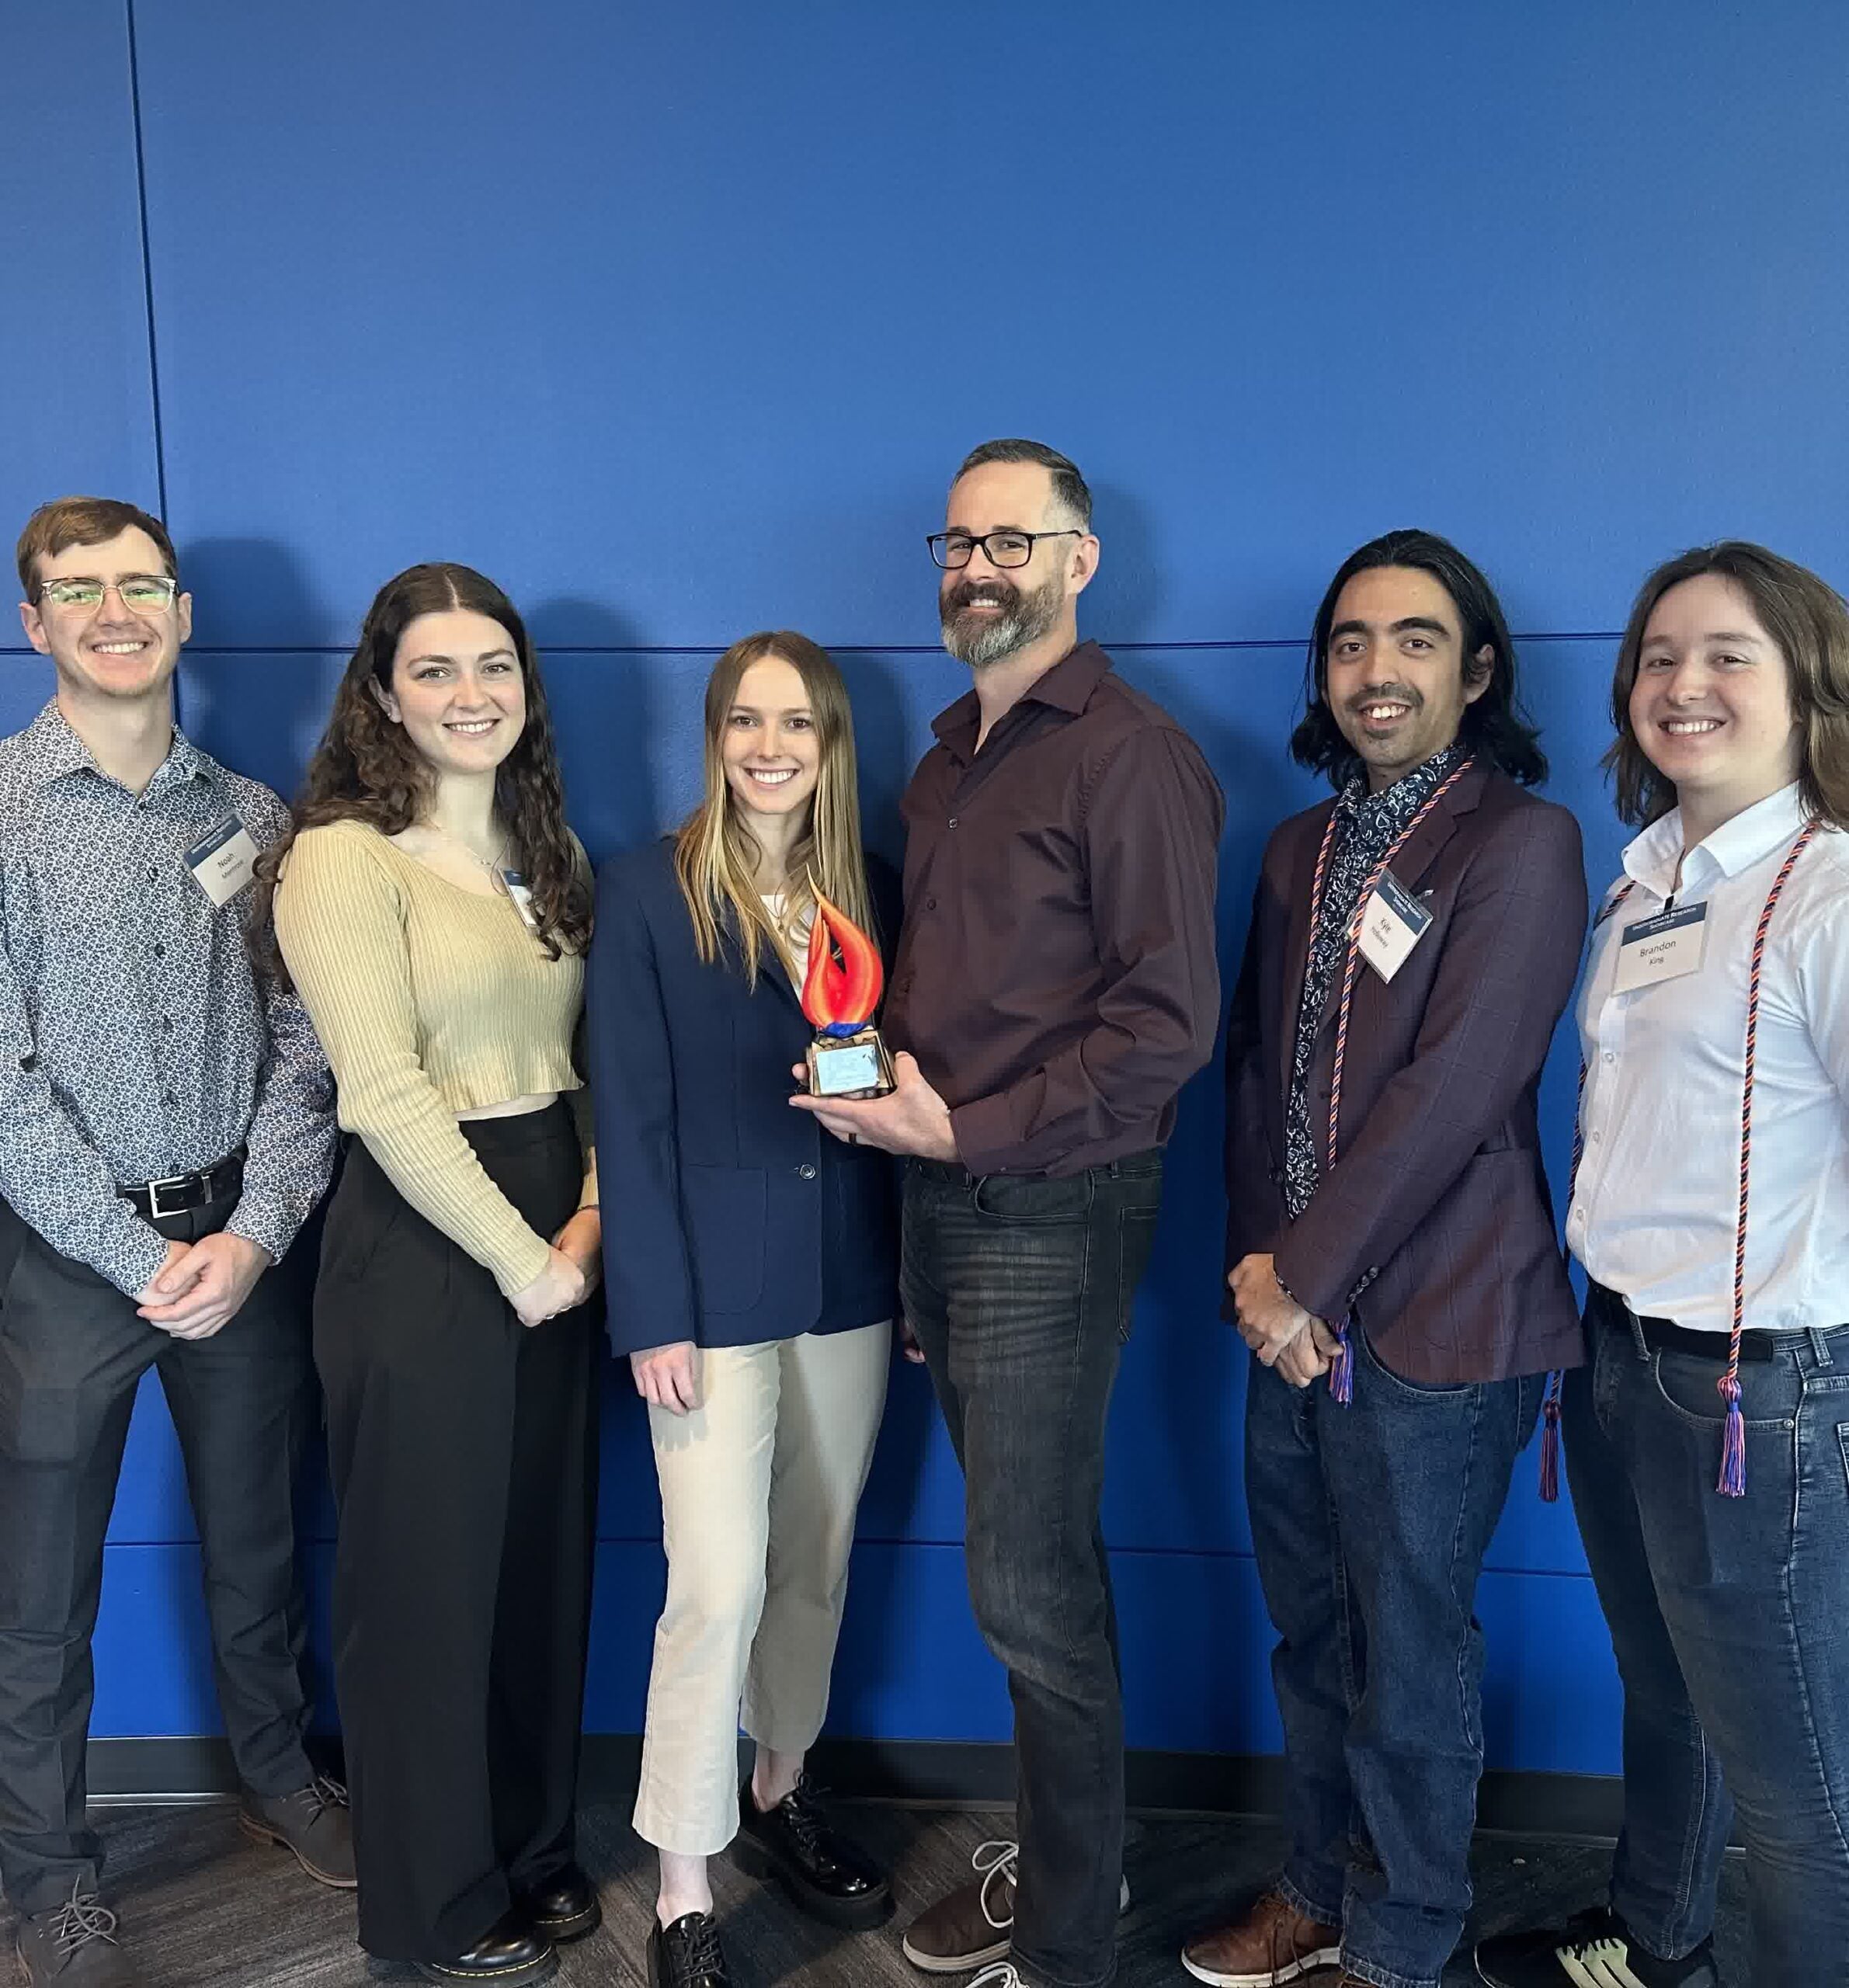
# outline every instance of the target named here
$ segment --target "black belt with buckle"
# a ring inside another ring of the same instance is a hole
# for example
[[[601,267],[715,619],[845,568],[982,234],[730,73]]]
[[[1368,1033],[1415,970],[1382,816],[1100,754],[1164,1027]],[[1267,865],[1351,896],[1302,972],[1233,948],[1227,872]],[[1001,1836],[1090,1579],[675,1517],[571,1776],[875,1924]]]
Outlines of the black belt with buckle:
[[[116,1191],[145,1218],[153,1222],[191,1212],[235,1195],[242,1186],[244,1159],[242,1151],[210,1167],[195,1172],[136,1185],[120,1185]]]
[[[1664,1319],[1631,1314],[1626,1300],[1609,1288],[1595,1284],[1590,1288],[1610,1309],[1613,1319],[1629,1321],[1632,1319],[1645,1343],[1653,1350],[1679,1354],[1726,1364],[1729,1353],[1729,1334],[1724,1332],[1692,1330]],[[1743,1363],[1773,1360],[1781,1344],[1808,1335],[1747,1331],[1742,1333],[1740,1357]]]

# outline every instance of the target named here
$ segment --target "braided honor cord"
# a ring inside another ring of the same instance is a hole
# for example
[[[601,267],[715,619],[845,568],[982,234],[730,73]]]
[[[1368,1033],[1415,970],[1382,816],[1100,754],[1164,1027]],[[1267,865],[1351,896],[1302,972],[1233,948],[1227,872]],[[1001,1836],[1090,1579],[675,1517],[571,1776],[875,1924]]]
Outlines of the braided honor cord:
[[[1353,994],[1360,960],[1360,939],[1367,905],[1395,857],[1442,798],[1472,766],[1475,760],[1466,757],[1430,795],[1368,874],[1361,885],[1349,922],[1348,940],[1338,1010],[1326,1145],[1327,1167],[1333,1171],[1337,1159],[1339,1123],[1346,1047]],[[1349,1336],[1350,1317],[1346,1314],[1333,1326],[1339,1343],[1329,1375],[1331,1396],[1346,1404],[1353,1395],[1353,1354]],[[1333,811],[1320,846],[1313,878],[1310,912],[1311,946],[1314,947],[1337,818]]]
[[[1745,1256],[1748,1224],[1753,1097],[1756,1072],[1757,1040],[1764,954],[1771,919],[1795,864],[1816,832],[1818,824],[1814,819],[1806,823],[1788,850],[1771,886],[1757,922],[1750,957],[1741,1103],[1739,1187],[1732,1287],[1732,1311],[1726,1370],[1715,1385],[1726,1407],[1718,1490],[1726,1496],[1745,1495],[1744,1419],[1740,1402],[1739,1371],[1743,1332]],[[1541,1494],[1545,1499],[1558,1495],[1557,1461],[1549,1459],[1550,1446],[1558,1458],[1558,1375],[1551,1378],[1548,1399],[1548,1427],[1544,1441]],[[1583,1145],[1576,1110],[1572,1177],[1575,1185]],[[1606,907],[1599,922],[1611,914],[1629,892],[1628,883]],[[1587,1068],[1582,1060],[1579,1093],[1583,1104]]]

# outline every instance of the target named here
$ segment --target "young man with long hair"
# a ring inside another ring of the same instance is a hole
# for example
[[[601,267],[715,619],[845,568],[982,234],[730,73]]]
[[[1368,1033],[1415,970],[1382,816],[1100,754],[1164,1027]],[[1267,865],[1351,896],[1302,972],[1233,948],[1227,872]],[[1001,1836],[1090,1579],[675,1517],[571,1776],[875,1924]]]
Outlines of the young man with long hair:
[[[1258,1569],[1279,1643],[1272,1663],[1289,1771],[1289,1853],[1277,1883],[1235,1920],[1187,1944],[1183,1965],[1212,1988],[1270,1988],[1326,1967],[1374,1988],[1436,1988],[1470,1906],[1468,1859],[1482,1750],[1479,1694],[1484,1649],[1472,1606],[1482,1559],[1541,1405],[1548,1371],[1579,1359],[1577,1322],[1541,1167],[1534,1106],[1540,1070],[1576,972],[1587,905],[1579,829],[1569,813],[1533,795],[1546,764],[1519,706],[1514,646],[1485,576],[1450,543],[1423,531],[1395,531],[1360,548],[1342,565],[1318,609],[1309,658],[1309,710],[1292,742],[1299,763],[1328,775],[1336,795],[1282,824],[1267,847],[1229,1030],[1227,1308],[1253,1353],[1246,1413],[1246,1486]]]

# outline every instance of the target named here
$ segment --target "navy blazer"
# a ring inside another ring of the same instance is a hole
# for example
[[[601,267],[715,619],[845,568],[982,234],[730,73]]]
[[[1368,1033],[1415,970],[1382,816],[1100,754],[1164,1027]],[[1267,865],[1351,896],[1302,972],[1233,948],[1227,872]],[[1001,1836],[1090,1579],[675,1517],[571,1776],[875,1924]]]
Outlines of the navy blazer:
[[[700,961],[668,840],[613,858],[600,871],[586,1006],[596,1124],[608,1333],[618,1354],[689,1340],[704,1347],[745,1345],[864,1326],[893,1317],[897,1311],[897,1165],[883,1152],[844,1145],[787,1102],[813,1031],[782,964],[767,949],[752,992],[731,947],[712,964]],[[898,929],[898,884],[891,867],[870,857],[867,868],[883,944],[888,948]]]
[[[1424,900],[1433,921],[1390,983],[1364,967],[1355,981],[1344,1065],[1339,1159],[1295,1222],[1284,1202],[1284,1116],[1297,1016],[1310,938],[1309,905],[1316,861],[1333,800],[1291,818],[1274,832],[1263,860],[1227,1044],[1228,1270],[1248,1253],[1274,1253],[1277,1276],[1308,1310],[1329,1319],[1353,1312],[1374,1357],[1402,1379],[1436,1386],[1485,1382],[1581,1364],[1581,1333],[1541,1163],[1536,1107],[1538,1078],[1578,972],[1587,906],[1580,832],[1574,817],[1479,762],[1434,808],[1394,862],[1394,874]],[[1319,1132],[1328,1124],[1340,975],[1322,1012],[1309,1071],[1310,1123]]]

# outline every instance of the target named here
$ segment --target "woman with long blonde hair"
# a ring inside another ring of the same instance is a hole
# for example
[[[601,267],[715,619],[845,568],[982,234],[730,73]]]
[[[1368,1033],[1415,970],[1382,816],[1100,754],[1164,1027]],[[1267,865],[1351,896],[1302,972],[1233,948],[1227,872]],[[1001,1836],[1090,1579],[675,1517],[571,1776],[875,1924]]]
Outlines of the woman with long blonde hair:
[[[886,1156],[843,1145],[788,1105],[791,1076],[812,1034],[799,1002],[818,893],[864,930],[895,936],[897,880],[861,850],[852,717],[839,670],[814,642],[788,631],[749,636],[718,659],[705,694],[704,796],[675,836],[610,862],[600,875],[588,1009],[603,1194],[609,1332],[646,1403],[663,1507],[669,1591],[655,1637],[635,1828],[660,1853],[660,1898],[647,1957],[653,1988],[714,1988],[726,1980],[706,1861],[729,1844],[744,1869],[778,1881],[801,1907],[835,1925],[871,1927],[891,1910],[885,1877],[828,1822],[802,1770],[825,1712],[857,1507],[884,1402],[897,1300],[895,1177]],[[735,1781],[739,1724],[756,1743],[756,1767],[741,1792]]]

